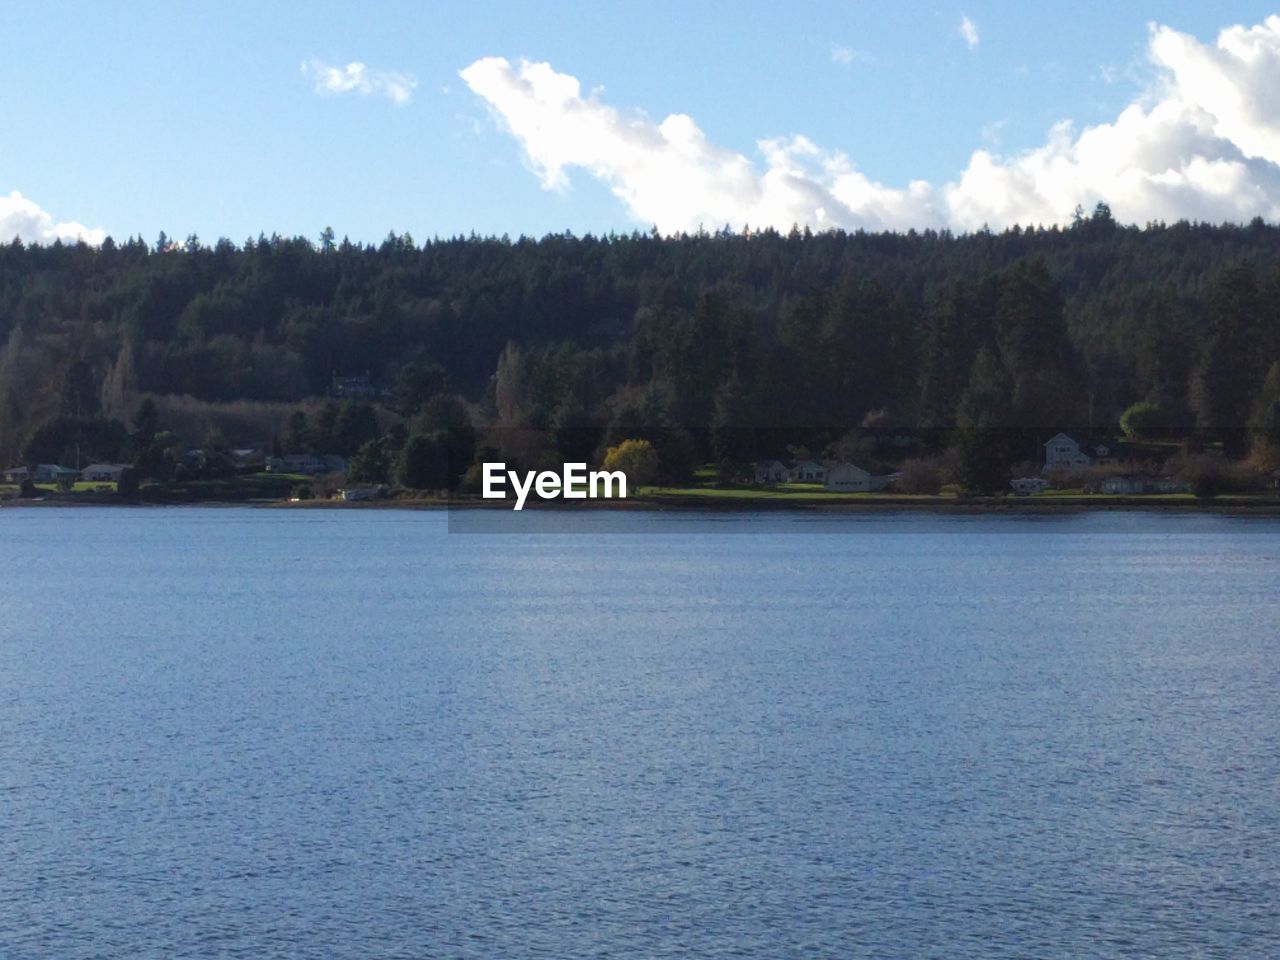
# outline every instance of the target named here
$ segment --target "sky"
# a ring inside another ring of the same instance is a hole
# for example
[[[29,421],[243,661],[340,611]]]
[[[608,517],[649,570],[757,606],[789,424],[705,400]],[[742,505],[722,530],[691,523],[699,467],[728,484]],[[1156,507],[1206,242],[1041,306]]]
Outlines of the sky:
[[[0,0],[0,237],[47,243],[56,238],[158,237],[243,240],[261,233],[317,237],[326,226],[359,242],[378,242],[393,230],[421,241],[434,236],[715,230],[720,228],[975,229],[1069,221],[1074,208],[1104,202],[1125,222],[1280,220],[1280,7],[1248,2],[900,3],[813,0],[797,5],[755,2],[438,2],[185,4]]]

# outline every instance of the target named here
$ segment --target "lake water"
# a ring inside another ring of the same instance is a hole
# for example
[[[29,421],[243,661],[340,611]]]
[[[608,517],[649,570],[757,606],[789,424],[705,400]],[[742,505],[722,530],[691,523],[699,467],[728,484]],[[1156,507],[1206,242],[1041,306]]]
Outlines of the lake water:
[[[0,958],[267,957],[1275,958],[1280,945],[1280,522],[1166,515],[1096,514],[1038,520],[828,517],[809,515],[595,515],[583,536],[530,532],[508,536],[460,535],[436,512],[47,508],[0,510],[6,565],[0,580]]]

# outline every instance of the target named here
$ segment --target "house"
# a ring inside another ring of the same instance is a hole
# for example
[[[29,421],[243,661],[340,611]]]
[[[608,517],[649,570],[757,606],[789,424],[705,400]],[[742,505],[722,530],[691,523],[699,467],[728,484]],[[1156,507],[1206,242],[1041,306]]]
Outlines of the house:
[[[826,473],[826,467],[822,463],[812,460],[800,460],[790,470],[789,474],[791,482],[804,482],[821,483],[825,481]]]
[[[343,473],[346,469],[346,462],[343,457],[335,455],[289,454],[280,457],[267,457],[265,463],[267,472],[315,475],[330,473]]]
[[[335,371],[331,378],[330,396],[337,398],[372,399],[377,398],[381,393],[366,370],[362,375],[346,376],[339,376]]]
[[[81,469],[81,477],[84,481],[93,482],[111,482],[118,483],[125,470],[129,469],[129,465],[110,463],[95,463]]]
[[[870,492],[878,492],[888,490],[895,487],[901,479],[903,475],[901,471],[897,471],[892,473],[881,475],[874,475],[870,477],[869,488]]]
[[[1099,488],[1101,493],[1108,494],[1142,495],[1184,492],[1189,488],[1185,482],[1175,477],[1130,474],[1107,477],[1102,480]]]
[[[754,465],[754,482],[758,484],[774,484],[788,481],[790,476],[788,468],[782,463],[776,460],[760,461]]]
[[[871,489],[871,476],[867,471],[851,463],[843,462],[830,467],[826,472],[825,487],[828,491],[851,492],[865,492]]]
[[[4,478],[5,482],[13,484],[20,484],[30,478],[31,471],[24,466],[10,468],[4,472]]]
[[[54,483],[58,484],[73,483],[79,478],[79,471],[69,468],[54,464],[37,464],[31,474],[31,479],[37,483]]]
[[[1044,491],[1050,487],[1049,481],[1042,478],[1028,477],[1018,478],[1011,481],[1011,485],[1016,495],[1024,496]]]
[[[1045,463],[1041,473],[1050,473],[1058,471],[1079,471],[1089,468],[1093,463],[1092,458],[1084,452],[1076,441],[1064,433],[1059,433],[1044,444],[1045,450]]]

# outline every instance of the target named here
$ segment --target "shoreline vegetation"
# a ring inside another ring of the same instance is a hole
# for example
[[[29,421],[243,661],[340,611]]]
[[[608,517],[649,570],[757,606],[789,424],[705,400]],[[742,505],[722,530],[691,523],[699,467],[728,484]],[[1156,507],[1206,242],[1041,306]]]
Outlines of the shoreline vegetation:
[[[1127,495],[1060,493],[1029,495],[968,496],[954,493],[939,494],[782,492],[763,489],[666,488],[654,486],[628,498],[575,501],[529,499],[524,509],[541,511],[660,510],[703,512],[794,512],[826,511],[838,513],[909,512],[917,511],[962,514],[1020,514],[1109,511],[1234,513],[1261,516],[1280,516],[1280,492],[1229,494],[1208,498],[1182,493],[1155,495]],[[40,491],[38,496],[25,498],[0,493],[0,508],[45,507],[246,507],[297,510],[351,509],[356,510],[511,510],[515,499],[489,500],[471,496],[446,496],[411,494],[349,502],[341,499],[240,498],[172,499],[126,497],[113,493]]]
[[[1024,500],[1039,508],[1184,507],[1219,496],[1246,506],[1280,499],[1280,225],[1121,225],[1103,203],[1063,228],[1011,229],[999,234],[745,232],[690,235],[414,240],[392,234],[380,247],[265,235],[244,244],[105,239],[100,246],[0,244],[0,466],[5,494],[98,502],[255,502],[392,499],[400,505],[466,504],[483,489],[482,465],[499,462],[522,476],[577,462],[624,474],[645,493],[626,507],[1015,509]]]

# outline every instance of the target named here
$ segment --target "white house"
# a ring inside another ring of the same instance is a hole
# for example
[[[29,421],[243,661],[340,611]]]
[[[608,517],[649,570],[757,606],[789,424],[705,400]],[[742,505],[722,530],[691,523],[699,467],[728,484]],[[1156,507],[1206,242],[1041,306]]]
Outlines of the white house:
[[[827,470],[825,480],[825,488],[829,491],[852,492],[865,492],[870,490],[871,484],[871,476],[867,471],[850,463],[844,462],[836,465]]]
[[[93,482],[119,482],[123,472],[129,468],[127,464],[103,463],[95,463],[81,469],[81,476],[84,481]]]
[[[19,484],[26,480],[30,477],[30,469],[24,466],[10,468],[4,472],[4,480],[8,483]]]
[[[789,481],[790,473],[785,465],[778,460],[760,461],[755,464],[754,471],[754,482],[758,484],[772,484]]]
[[[1045,450],[1045,462],[1042,472],[1047,473],[1058,471],[1077,471],[1087,469],[1093,464],[1089,455],[1083,452],[1075,440],[1063,433],[1059,433],[1044,444]]]
[[[810,482],[821,483],[825,481],[826,473],[826,467],[818,461],[809,459],[799,461],[790,469],[790,478],[792,482]]]

